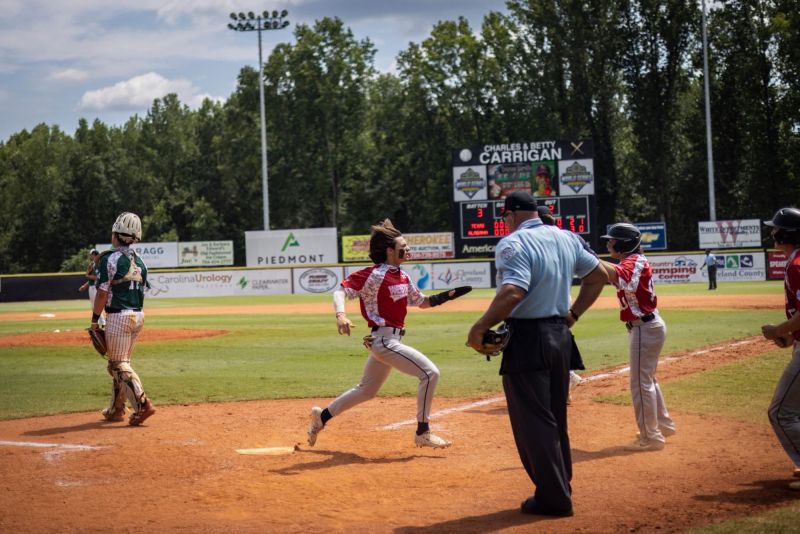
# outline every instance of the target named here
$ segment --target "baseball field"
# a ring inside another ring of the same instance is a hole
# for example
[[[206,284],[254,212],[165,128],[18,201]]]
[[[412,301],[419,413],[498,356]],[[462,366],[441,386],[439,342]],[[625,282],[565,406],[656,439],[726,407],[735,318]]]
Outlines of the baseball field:
[[[669,329],[657,376],[678,431],[662,452],[630,453],[621,447],[635,438],[636,426],[629,400],[626,334],[610,287],[573,329],[588,367],[570,405],[569,420],[574,466],[574,518],[544,519],[519,513],[519,504],[533,489],[516,453],[498,374],[499,359],[489,361],[464,346],[467,330],[488,305],[493,292],[483,289],[433,310],[410,310],[405,341],[428,355],[442,370],[430,426],[455,444],[446,450],[416,449],[413,444],[416,379],[393,371],[379,397],[340,415],[329,423],[312,449],[305,442],[309,407],[323,405],[359,381],[366,354],[359,337],[368,333],[355,303],[348,303],[348,313],[357,325],[353,338],[337,336],[330,296],[148,300],[146,323],[132,361],[158,411],[140,427],[104,422],[98,411],[106,405],[111,383],[103,361],[93,350],[83,329],[89,320],[88,301],[0,303],[0,531],[5,532],[516,532],[679,532],[797,532],[800,494],[787,489],[793,468],[767,422],[766,411],[774,387],[791,354],[761,339],[760,324],[783,320],[783,282],[725,284],[712,293],[699,285],[658,286],[659,307]]]

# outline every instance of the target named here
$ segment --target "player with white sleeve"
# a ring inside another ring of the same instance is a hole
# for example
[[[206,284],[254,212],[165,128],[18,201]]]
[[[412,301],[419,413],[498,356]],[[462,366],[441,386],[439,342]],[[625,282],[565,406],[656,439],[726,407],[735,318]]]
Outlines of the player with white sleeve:
[[[345,314],[345,298],[360,299],[361,312],[372,333],[363,340],[370,352],[359,384],[340,395],[325,408],[315,407],[311,409],[307,443],[312,446],[316,443],[317,437],[331,418],[357,405],[373,398],[387,379],[392,368],[419,379],[417,395],[417,428],[414,442],[419,447],[446,448],[452,443],[432,433],[429,427],[429,418],[434,394],[440,374],[436,365],[421,352],[401,342],[405,333],[404,322],[409,305],[425,308],[436,306],[471,291],[470,285],[429,296],[424,296],[399,265],[410,259],[410,250],[401,233],[386,219],[382,224],[373,226],[370,242],[370,257],[375,264],[353,273],[345,279],[333,295],[338,332],[349,336],[354,325]]]

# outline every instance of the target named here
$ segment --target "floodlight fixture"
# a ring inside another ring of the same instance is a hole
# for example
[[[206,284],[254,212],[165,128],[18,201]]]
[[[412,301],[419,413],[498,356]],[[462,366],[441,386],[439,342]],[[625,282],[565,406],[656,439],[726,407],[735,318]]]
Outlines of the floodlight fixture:
[[[269,215],[268,176],[268,168],[264,89],[264,82],[261,31],[283,29],[289,25],[289,21],[283,19],[288,16],[288,11],[284,9],[280,13],[276,10],[272,11],[271,16],[269,10],[264,10],[261,16],[249,11],[246,16],[243,12],[235,13],[230,13],[230,18],[238,24],[227,23],[228,28],[235,31],[258,31],[259,67],[259,87],[262,157],[262,185],[264,230],[270,230]]]

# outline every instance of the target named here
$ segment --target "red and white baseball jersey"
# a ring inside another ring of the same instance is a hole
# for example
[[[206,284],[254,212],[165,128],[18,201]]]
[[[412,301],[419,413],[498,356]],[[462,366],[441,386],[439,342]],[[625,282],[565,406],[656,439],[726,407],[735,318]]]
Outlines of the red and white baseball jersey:
[[[785,289],[785,308],[787,320],[797,313],[800,306],[800,249],[795,249],[788,258],[785,273],[784,283]],[[800,340],[800,329],[791,333],[795,340]]]
[[[417,306],[423,303],[425,297],[419,290],[407,274],[398,267],[393,267],[386,264],[380,264],[362,269],[349,275],[341,284],[348,298],[352,299],[359,298],[362,316],[367,320],[369,327],[384,326],[403,328],[408,305]]]
[[[614,285],[618,288],[617,295],[620,305],[620,319],[625,322],[634,320],[654,312],[657,307],[657,300],[652,279],[652,269],[645,256],[641,254],[633,254],[623,259],[614,267],[619,278]]]

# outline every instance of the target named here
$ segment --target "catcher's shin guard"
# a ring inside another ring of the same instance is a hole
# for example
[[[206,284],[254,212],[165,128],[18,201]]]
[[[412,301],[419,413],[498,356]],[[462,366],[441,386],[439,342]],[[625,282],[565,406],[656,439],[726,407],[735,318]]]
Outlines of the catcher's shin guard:
[[[140,411],[145,400],[145,396],[142,384],[138,376],[128,362],[110,362],[109,367],[110,371],[116,382],[124,393],[131,405],[135,413]]]

